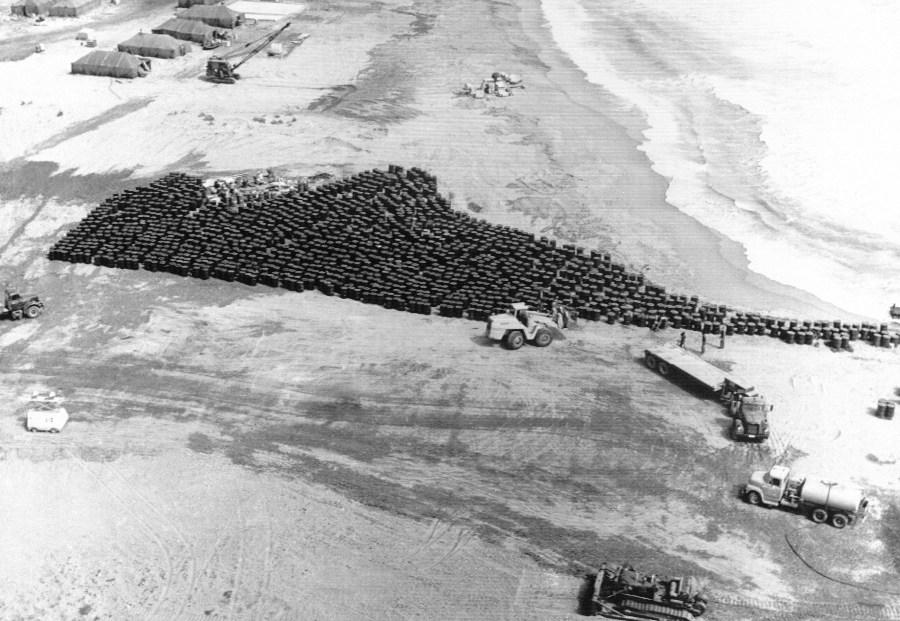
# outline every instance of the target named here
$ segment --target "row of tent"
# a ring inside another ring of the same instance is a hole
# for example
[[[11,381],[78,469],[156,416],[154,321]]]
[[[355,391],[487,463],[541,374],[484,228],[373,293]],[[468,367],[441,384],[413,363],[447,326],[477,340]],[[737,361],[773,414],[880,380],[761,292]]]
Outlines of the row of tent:
[[[27,17],[42,15],[46,15],[62,17],[77,17],[101,5],[104,0],[17,0],[11,7],[11,14]],[[200,22],[212,27],[223,28],[235,28],[244,22],[244,14],[232,10],[222,4],[197,4],[180,13],[176,19]]]
[[[117,45],[118,51],[94,50],[71,64],[71,73],[126,78],[144,77],[150,70],[150,59],[145,57],[173,58],[187,54],[191,51],[190,41],[202,44],[210,43],[217,35],[225,37],[220,28],[233,28],[244,22],[244,15],[221,5],[198,5],[189,8],[176,17],[151,30],[150,34],[142,32]]]
[[[118,51],[94,50],[71,64],[72,74],[81,74],[125,78],[144,77],[150,70],[150,59],[145,57],[166,58],[170,59],[185,55],[191,51],[190,44],[165,34],[156,34],[140,33],[118,44]]]
[[[60,17],[76,17],[98,7],[102,4],[102,0],[17,0],[11,7],[11,14],[26,17],[45,15]]]

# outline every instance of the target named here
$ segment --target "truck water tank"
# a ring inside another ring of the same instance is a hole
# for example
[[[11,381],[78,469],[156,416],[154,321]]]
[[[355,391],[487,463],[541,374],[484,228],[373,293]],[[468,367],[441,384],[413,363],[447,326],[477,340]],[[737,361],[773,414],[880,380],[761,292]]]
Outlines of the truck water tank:
[[[801,499],[806,502],[849,512],[855,512],[863,498],[862,492],[857,489],[838,484],[830,484],[816,480],[807,479],[801,491]]]

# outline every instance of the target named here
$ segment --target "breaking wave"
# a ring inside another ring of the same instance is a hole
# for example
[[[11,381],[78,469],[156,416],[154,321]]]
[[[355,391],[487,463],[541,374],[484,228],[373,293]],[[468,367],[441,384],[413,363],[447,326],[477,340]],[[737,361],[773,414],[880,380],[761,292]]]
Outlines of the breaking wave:
[[[900,71],[900,41],[893,32],[900,19],[900,4],[871,0],[848,3],[833,1],[718,0],[714,2],[671,0],[665,3],[636,0],[541,0],[544,17],[558,46],[583,70],[588,78],[643,114],[647,124],[642,145],[656,172],[669,180],[668,203],[745,247],[750,269],[775,281],[802,289],[851,312],[884,319],[888,305],[900,301],[900,212],[895,206],[894,167],[900,160],[900,92],[890,86]]]

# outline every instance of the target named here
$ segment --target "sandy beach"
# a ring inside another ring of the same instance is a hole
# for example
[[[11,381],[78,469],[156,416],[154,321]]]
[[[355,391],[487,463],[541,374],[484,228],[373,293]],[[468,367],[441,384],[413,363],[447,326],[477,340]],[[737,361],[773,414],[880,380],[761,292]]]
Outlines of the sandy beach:
[[[41,295],[48,309],[40,319],[0,325],[0,392],[11,406],[0,422],[0,553],[6,589],[0,596],[0,617],[12,619],[573,619],[581,574],[603,561],[628,562],[657,573],[698,575],[710,595],[709,619],[897,619],[900,615],[896,576],[900,557],[897,425],[871,415],[877,399],[897,397],[897,351],[860,345],[852,353],[786,345],[775,339],[738,336],[704,354],[713,363],[749,378],[774,402],[772,439],[764,446],[736,444],[728,436],[729,419],[716,402],[650,372],[641,362],[644,348],[678,339],[678,332],[582,322],[549,348],[508,352],[483,342],[480,322],[416,316],[329,296],[48,261],[46,250],[104,198],[173,170],[218,177],[270,168],[286,175],[349,174],[394,163],[431,172],[456,210],[605,253],[670,290],[741,309],[809,319],[860,319],[808,293],[750,272],[743,248],[666,203],[667,182],[638,147],[647,120],[594,83],[556,47],[537,0],[513,3],[311,1],[300,6],[284,39],[311,36],[282,59],[260,54],[244,65],[237,85],[199,80],[210,52],[198,48],[176,60],[155,59],[148,77],[128,80],[69,74],[70,63],[87,51],[73,35],[89,25],[103,50],[172,16],[172,2],[110,5],[75,20],[32,21],[0,17],[0,131],[0,276]],[[871,516],[844,532],[741,502],[735,492],[751,470],[777,463],[861,486],[873,497]],[[51,388],[66,395],[73,420],[60,436],[25,434],[22,422],[28,393]],[[495,71],[520,74],[526,86],[509,97],[476,99],[457,93],[465,82],[477,83]],[[262,22],[238,32],[251,39],[272,26]]]

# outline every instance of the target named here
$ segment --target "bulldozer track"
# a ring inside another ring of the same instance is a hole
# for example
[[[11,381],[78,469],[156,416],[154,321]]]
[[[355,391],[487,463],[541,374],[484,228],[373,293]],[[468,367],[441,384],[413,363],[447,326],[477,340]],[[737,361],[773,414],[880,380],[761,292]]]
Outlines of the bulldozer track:
[[[271,515],[267,501],[264,501],[264,527],[265,541],[263,549],[263,570],[262,581],[259,590],[259,597],[252,615],[250,619],[259,619],[267,621],[266,612],[262,609],[266,596],[271,592],[272,562],[273,531]]]
[[[183,569],[184,582],[188,585],[189,593],[191,586],[195,583],[196,567],[195,557],[192,551],[193,547],[185,538],[177,524],[168,516],[167,512],[160,510],[157,505],[139,492],[114,468],[108,470],[114,476],[122,482],[123,486],[129,489],[129,493],[141,501],[142,506],[157,516],[154,523],[167,525],[167,531],[173,533],[180,543],[180,547],[183,552],[179,570]],[[180,599],[181,603],[170,615],[173,620],[179,619],[188,601],[187,597]]]
[[[726,594],[718,594],[709,598],[710,604],[756,611],[766,613],[766,620],[783,619],[787,621],[793,620],[804,614],[815,613],[817,618],[839,621],[845,621],[849,619],[895,621],[900,618],[900,605],[869,605],[847,602],[812,602],[806,603],[802,602],[778,600],[764,600],[734,596]]]
[[[164,577],[161,581],[161,591],[150,609],[146,614],[146,619],[153,619],[158,618],[160,609],[169,598],[169,591],[172,584],[175,570],[171,552],[163,539],[148,522],[123,495],[115,490],[101,477],[94,472],[89,466],[68,450],[69,457],[86,472],[113,497],[149,537],[160,551],[165,563],[165,568],[162,573]]]
[[[677,621],[694,621],[695,616],[688,611],[650,602],[634,600],[626,597],[623,605],[625,614],[633,613],[639,616],[643,615],[648,619],[653,619]]]
[[[246,522],[242,505],[240,499],[236,504],[235,510],[237,517],[238,528],[237,533],[237,545],[238,549],[236,557],[234,573],[232,577],[233,581],[226,619],[230,620],[234,618],[236,603],[238,595],[241,591],[241,586],[242,573],[244,568],[245,552],[245,547],[244,534],[246,530]]]

